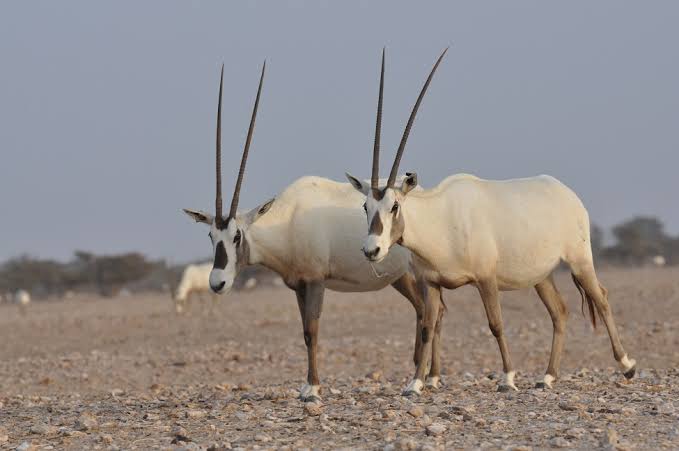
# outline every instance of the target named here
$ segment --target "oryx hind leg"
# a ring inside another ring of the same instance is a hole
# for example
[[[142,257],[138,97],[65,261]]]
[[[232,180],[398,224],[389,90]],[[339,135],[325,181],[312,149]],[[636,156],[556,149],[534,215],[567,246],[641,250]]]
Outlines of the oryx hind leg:
[[[571,264],[571,268],[574,281],[583,298],[583,304],[586,300],[590,307],[591,319],[594,327],[596,327],[596,320],[593,309],[594,307],[599,316],[604,322],[608,332],[612,347],[615,360],[618,362],[625,377],[629,379],[634,377],[636,370],[636,361],[629,358],[622,345],[609,303],[607,297],[608,292],[598,281],[593,265],[591,261],[581,265],[575,264]]]
[[[482,299],[490,329],[497,341],[500,351],[503,363],[504,379],[498,386],[498,391],[518,390],[514,382],[515,372],[511,359],[507,342],[504,334],[501,307],[499,301],[499,293],[496,278],[478,281],[477,286]]]
[[[554,284],[553,276],[551,274],[549,277],[535,286],[536,291],[547,309],[550,315],[553,325],[553,336],[550,357],[548,367],[545,376],[536,383],[536,388],[552,388],[552,382],[558,379],[561,358],[565,335],[566,324],[568,316],[568,309],[562,297]]]
[[[423,280],[418,280],[418,292],[422,293],[425,309],[421,332],[422,348],[420,359],[418,363],[415,375],[413,379],[403,392],[403,396],[415,395],[419,395],[424,385],[424,380],[432,360],[433,350],[433,344],[439,311],[441,307],[441,301],[440,286],[431,284]]]
[[[304,337],[308,355],[308,368],[307,383],[300,391],[300,399],[305,402],[316,402],[321,400],[320,395],[320,380],[318,375],[317,360],[317,351],[319,326],[324,294],[324,285],[320,282],[300,282],[299,286],[296,290],[297,299],[303,325]]]

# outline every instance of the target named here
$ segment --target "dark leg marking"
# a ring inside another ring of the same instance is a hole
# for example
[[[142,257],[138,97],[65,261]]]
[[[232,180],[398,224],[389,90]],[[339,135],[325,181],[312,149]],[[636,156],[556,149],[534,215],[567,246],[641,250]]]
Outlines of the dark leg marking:
[[[429,331],[427,327],[423,327],[422,330],[422,341],[423,343],[427,343],[429,338]]]

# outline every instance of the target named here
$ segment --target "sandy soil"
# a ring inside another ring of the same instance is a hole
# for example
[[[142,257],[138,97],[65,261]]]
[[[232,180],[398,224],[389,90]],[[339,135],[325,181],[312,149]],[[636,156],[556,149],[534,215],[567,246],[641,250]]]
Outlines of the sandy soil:
[[[559,447],[625,449],[679,448],[679,350],[679,270],[673,269],[601,270],[626,350],[638,361],[638,377],[629,383],[617,372],[605,330],[594,331],[580,313],[580,300],[566,273],[556,278],[571,310],[561,378],[550,391],[532,387],[546,367],[551,339],[551,324],[546,311],[533,291],[506,293],[503,298],[504,322],[514,361],[519,368],[518,393],[496,393],[501,363],[495,340],[489,332],[478,295],[472,287],[445,293],[448,308],[443,331],[443,357],[444,387],[410,400],[399,395],[413,372],[411,360],[415,317],[408,302],[391,289],[369,294],[327,293],[321,325],[320,362],[323,391],[323,405],[305,405],[296,399],[306,376],[306,353],[294,293],[283,288],[228,295],[213,310],[195,305],[186,316],[175,315],[170,299],[157,295],[105,300],[90,298],[34,303],[23,315],[16,306],[0,305],[0,449],[106,449],[305,448],[416,449],[467,448],[520,449]]]

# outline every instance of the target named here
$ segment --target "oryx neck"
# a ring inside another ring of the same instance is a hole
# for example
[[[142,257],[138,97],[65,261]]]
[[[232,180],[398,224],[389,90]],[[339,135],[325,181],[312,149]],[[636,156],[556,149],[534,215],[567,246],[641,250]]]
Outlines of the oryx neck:
[[[404,229],[402,234],[401,245],[405,247],[425,261],[434,261],[435,254],[440,242],[437,238],[443,236],[443,231],[438,229],[439,223],[436,219],[444,215],[436,199],[427,196],[427,191],[410,192],[402,203],[401,212],[404,222]]]
[[[288,255],[286,251],[286,239],[282,234],[282,229],[272,224],[268,224],[265,217],[250,225],[245,232],[250,248],[248,263],[250,265],[260,264],[282,275],[284,273],[286,265],[284,256]]]

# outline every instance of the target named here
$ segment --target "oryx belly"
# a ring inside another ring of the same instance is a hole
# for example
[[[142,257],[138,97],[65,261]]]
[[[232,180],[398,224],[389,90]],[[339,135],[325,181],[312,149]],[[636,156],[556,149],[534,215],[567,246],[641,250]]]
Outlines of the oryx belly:
[[[410,252],[399,246],[383,261],[371,267],[361,250],[361,242],[366,233],[366,221],[362,205],[366,199],[347,183],[340,183],[318,177],[303,177],[292,184],[277,198],[270,211],[251,226],[251,233],[256,243],[254,252],[265,255],[270,267],[280,274],[289,286],[293,286],[300,280],[324,280],[326,288],[338,291],[356,292],[378,290],[392,283],[410,268]]]

